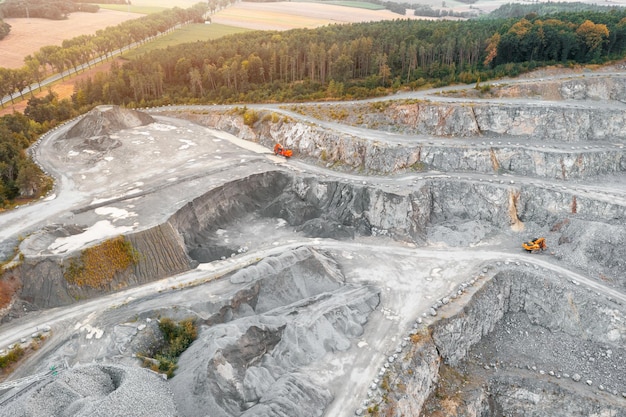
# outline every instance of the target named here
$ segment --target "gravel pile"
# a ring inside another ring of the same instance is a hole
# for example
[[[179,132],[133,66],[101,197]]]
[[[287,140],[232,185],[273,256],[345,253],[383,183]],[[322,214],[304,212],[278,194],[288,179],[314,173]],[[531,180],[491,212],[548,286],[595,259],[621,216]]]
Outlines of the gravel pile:
[[[178,414],[167,382],[158,375],[146,369],[117,366],[87,365],[74,368],[35,384],[28,388],[13,400],[4,405],[1,413],[2,417],[38,417],[42,416],[105,417],[163,417],[174,416]]]

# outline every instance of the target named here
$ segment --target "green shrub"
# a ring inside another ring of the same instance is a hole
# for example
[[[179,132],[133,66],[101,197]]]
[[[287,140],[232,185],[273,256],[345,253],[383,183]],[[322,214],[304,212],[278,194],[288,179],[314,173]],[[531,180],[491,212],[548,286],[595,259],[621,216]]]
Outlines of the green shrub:
[[[20,345],[16,345],[5,355],[0,357],[0,369],[4,369],[17,362],[25,353],[23,349]]]
[[[156,372],[165,373],[170,379],[177,368],[177,362],[178,358],[191,344],[197,337],[197,326],[192,318],[176,322],[168,318],[162,318],[159,323],[159,328],[165,340],[164,344],[155,352],[152,353],[154,359],[145,358],[142,365],[151,369]]]
[[[244,124],[250,127],[251,127],[259,120],[259,116],[257,112],[253,110],[246,110],[243,115],[243,120]]]

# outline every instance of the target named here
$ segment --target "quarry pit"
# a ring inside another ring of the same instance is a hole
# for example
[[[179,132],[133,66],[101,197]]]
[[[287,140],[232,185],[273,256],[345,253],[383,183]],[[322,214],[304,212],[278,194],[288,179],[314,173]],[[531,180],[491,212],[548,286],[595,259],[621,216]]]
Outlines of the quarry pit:
[[[35,160],[58,181],[54,193],[41,201],[0,215],[2,257],[16,256],[1,279],[20,283],[11,305],[1,311],[0,348],[29,343],[34,334],[47,334],[44,344],[30,353],[0,385],[0,404],[6,416],[74,415],[229,416],[504,416],[626,416],[626,243],[626,122],[626,78],[618,66],[551,77],[505,80],[492,85],[487,96],[474,94],[473,86],[404,93],[369,101],[237,106],[180,106],[132,110],[103,105],[45,135],[31,150]],[[168,380],[141,367],[137,357],[158,339],[157,320],[194,318],[199,326],[198,339],[181,355],[175,376]],[[67,281],[67,268],[84,250],[123,235],[140,256],[135,264],[92,286]],[[526,253],[520,244],[538,236],[547,238],[547,251]],[[275,142],[292,148],[295,156],[287,160],[272,153]]]

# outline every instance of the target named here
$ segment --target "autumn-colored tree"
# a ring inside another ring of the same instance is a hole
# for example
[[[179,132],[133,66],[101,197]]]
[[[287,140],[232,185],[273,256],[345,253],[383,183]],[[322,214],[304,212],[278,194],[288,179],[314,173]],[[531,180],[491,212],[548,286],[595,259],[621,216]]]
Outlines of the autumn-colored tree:
[[[486,50],[487,54],[483,63],[484,67],[489,67],[494,60],[497,56],[498,51],[498,47],[501,39],[501,35],[497,32],[489,39]]]
[[[586,20],[580,25],[576,31],[576,34],[581,38],[583,43],[586,46],[588,57],[598,57],[600,53],[600,48],[609,35],[609,30],[605,24],[596,24],[590,20]]]

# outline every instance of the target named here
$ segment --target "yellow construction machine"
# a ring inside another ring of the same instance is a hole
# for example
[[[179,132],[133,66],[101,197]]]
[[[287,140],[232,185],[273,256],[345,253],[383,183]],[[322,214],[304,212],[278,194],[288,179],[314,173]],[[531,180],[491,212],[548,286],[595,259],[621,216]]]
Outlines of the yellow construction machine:
[[[539,237],[541,238],[536,238],[531,240],[527,242],[522,243],[522,247],[527,251],[532,253],[540,251],[547,249],[546,239],[543,237]]]

